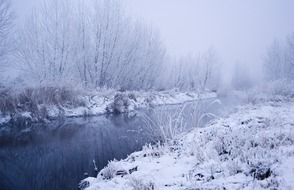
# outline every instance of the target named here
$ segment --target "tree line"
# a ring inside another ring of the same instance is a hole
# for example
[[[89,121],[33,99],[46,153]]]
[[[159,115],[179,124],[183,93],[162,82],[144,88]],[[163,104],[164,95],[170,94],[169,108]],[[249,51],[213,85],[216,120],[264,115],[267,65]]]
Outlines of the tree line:
[[[8,0],[0,0],[0,41],[1,71],[12,67],[20,71],[18,79],[26,85],[78,85],[84,88],[112,88],[132,90],[166,89],[175,88],[187,90],[202,90],[208,88],[215,88],[218,81],[219,74],[217,66],[218,61],[215,50],[209,50],[204,53],[175,59],[167,53],[166,49],[157,31],[151,27],[130,17],[121,1],[115,0],[43,0],[40,6],[32,11],[31,15],[26,19],[22,27],[13,27],[15,19]],[[12,44],[14,48],[7,48]]]
[[[268,47],[267,53],[265,57],[264,65],[266,77],[267,80],[278,80],[282,79],[294,81],[294,33],[292,34],[287,36],[284,41],[275,40],[269,48]]]

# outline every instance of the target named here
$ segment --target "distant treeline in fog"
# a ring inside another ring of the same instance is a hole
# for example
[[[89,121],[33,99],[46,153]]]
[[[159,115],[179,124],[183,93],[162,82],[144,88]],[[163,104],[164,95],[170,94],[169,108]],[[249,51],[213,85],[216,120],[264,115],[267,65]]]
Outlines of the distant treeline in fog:
[[[15,25],[15,18],[8,0],[0,0],[0,70],[2,77],[2,85],[8,85],[17,87],[32,86],[75,86],[88,89],[107,88],[112,88],[130,90],[154,90],[177,88],[183,90],[202,90],[207,89],[214,90],[218,89],[221,82],[222,75],[221,71],[223,67],[215,50],[212,48],[204,52],[179,58],[175,58],[168,53],[157,31],[153,28],[129,16],[122,3],[117,0],[91,0],[87,1],[79,0],[43,0],[40,6],[32,11],[21,27]],[[294,48],[294,35],[290,35],[284,44],[276,41],[270,48],[264,62],[264,74],[266,80],[274,80],[284,78],[293,80]],[[236,69],[233,78],[234,87],[242,87],[255,82],[250,80],[243,71]],[[16,71],[17,75],[4,84],[4,77],[10,71]]]

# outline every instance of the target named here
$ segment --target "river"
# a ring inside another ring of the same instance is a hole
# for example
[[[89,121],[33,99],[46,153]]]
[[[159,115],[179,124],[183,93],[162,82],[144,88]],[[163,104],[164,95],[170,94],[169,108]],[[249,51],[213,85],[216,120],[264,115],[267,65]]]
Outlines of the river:
[[[96,117],[82,118],[69,118],[52,121],[46,124],[42,123],[34,124],[30,127],[22,128],[22,126],[13,126],[8,129],[0,129],[0,190],[67,190],[78,189],[78,183],[87,176],[95,176],[99,170],[105,167],[110,160],[117,159],[123,159],[133,152],[141,150],[146,143],[152,143],[159,140],[160,135],[156,127],[148,121],[160,121],[177,116],[178,113],[182,112],[182,120],[185,130],[195,127],[201,127],[212,119],[208,117],[200,121],[199,125],[195,126],[196,121],[199,114],[208,113],[216,115],[221,115],[231,111],[235,102],[229,104],[226,100],[222,100],[223,104],[211,103],[214,100],[190,103],[185,105],[161,106],[150,109],[139,110],[131,114],[111,115],[104,115]],[[93,169],[97,166],[97,170]]]

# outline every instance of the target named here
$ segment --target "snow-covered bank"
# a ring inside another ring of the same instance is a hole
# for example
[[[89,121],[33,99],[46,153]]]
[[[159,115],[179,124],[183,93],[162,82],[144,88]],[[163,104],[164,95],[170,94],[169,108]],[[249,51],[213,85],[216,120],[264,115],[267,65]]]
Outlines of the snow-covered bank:
[[[33,113],[28,110],[20,109],[14,112],[17,113],[6,113],[5,115],[0,113],[0,125],[9,122],[14,117],[9,117],[12,115],[19,117],[28,118],[34,120],[44,119],[44,117],[52,118],[63,117],[70,117],[93,116],[99,115],[107,113],[121,113],[133,111],[133,110],[153,106],[166,105],[177,104],[181,104],[190,101],[194,101],[202,99],[214,98],[217,97],[216,93],[208,92],[203,93],[189,92],[167,91],[154,91],[148,92],[134,91],[120,92],[113,90],[102,91],[92,92],[87,95],[80,94],[75,97],[75,101],[78,101],[79,103],[73,106],[72,103],[64,101],[64,103],[50,104],[39,104],[29,107],[37,107],[33,110],[40,110],[37,114]],[[18,105],[15,107],[26,107],[26,106]],[[31,100],[29,98],[29,104],[31,104]],[[23,103],[26,105],[27,102]]]
[[[82,97],[84,100],[85,106],[72,109],[63,108],[64,112],[64,116],[69,117],[81,116],[86,115],[98,115],[108,113],[121,113],[128,112],[132,111],[136,109],[145,108],[151,106],[168,105],[177,104],[181,104],[189,101],[193,101],[201,99],[215,98],[217,97],[216,93],[206,93],[184,92],[169,91],[157,92],[123,92],[109,91],[111,92],[90,96]],[[59,113],[53,111],[50,116],[55,118]],[[56,109],[51,110],[57,110]]]
[[[175,190],[183,189],[188,190],[197,189],[201,190],[220,189],[234,190],[239,189],[278,189],[289,190],[294,189],[293,183],[294,175],[294,100],[286,102],[276,101],[265,102],[254,105],[248,105],[240,107],[232,114],[226,118],[218,119],[205,128],[195,129],[181,139],[175,142],[171,145],[145,146],[142,151],[131,154],[127,159],[120,161],[113,161],[104,169],[98,174],[97,178],[88,178],[81,182],[82,189],[93,190],[103,189],[104,190],[121,190],[125,189],[142,190],[164,189]]]

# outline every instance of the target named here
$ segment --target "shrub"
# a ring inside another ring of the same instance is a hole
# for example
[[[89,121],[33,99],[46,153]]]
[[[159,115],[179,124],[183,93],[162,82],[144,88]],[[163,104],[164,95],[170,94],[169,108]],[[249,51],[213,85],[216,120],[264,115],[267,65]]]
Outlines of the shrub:
[[[4,89],[0,89],[0,111],[4,114],[6,114],[11,113],[16,111],[16,103],[15,99],[12,95],[12,94],[11,90],[7,88],[2,88]]]
[[[108,106],[107,109],[108,112],[118,114],[126,112],[129,110],[129,106],[131,105],[131,99],[135,99],[134,95],[125,93],[119,93],[114,96],[114,98],[113,103]]]
[[[267,89],[269,94],[274,95],[279,95],[287,97],[294,97],[294,82],[289,80],[283,79],[279,79],[281,80],[276,80],[271,82],[267,84]]]
[[[32,113],[32,116],[39,118],[44,118],[48,116],[46,106],[50,105],[54,105],[58,107],[64,106],[69,107],[73,107],[84,106],[85,104],[79,97],[79,93],[75,91],[68,88],[62,87],[38,87],[36,88],[26,88],[17,92],[15,92],[8,88],[4,88],[0,89],[0,110],[4,115],[11,114],[15,114],[23,112],[28,112]]]
[[[106,167],[100,171],[99,175],[102,176],[103,179],[107,179],[108,180],[114,178],[116,175],[116,173],[119,169],[118,165],[117,167],[117,163],[114,159],[114,161],[110,161]]]
[[[145,182],[141,179],[135,178],[131,178],[128,183],[128,184],[132,189],[133,190],[154,190],[155,188],[155,184],[151,181]]]

